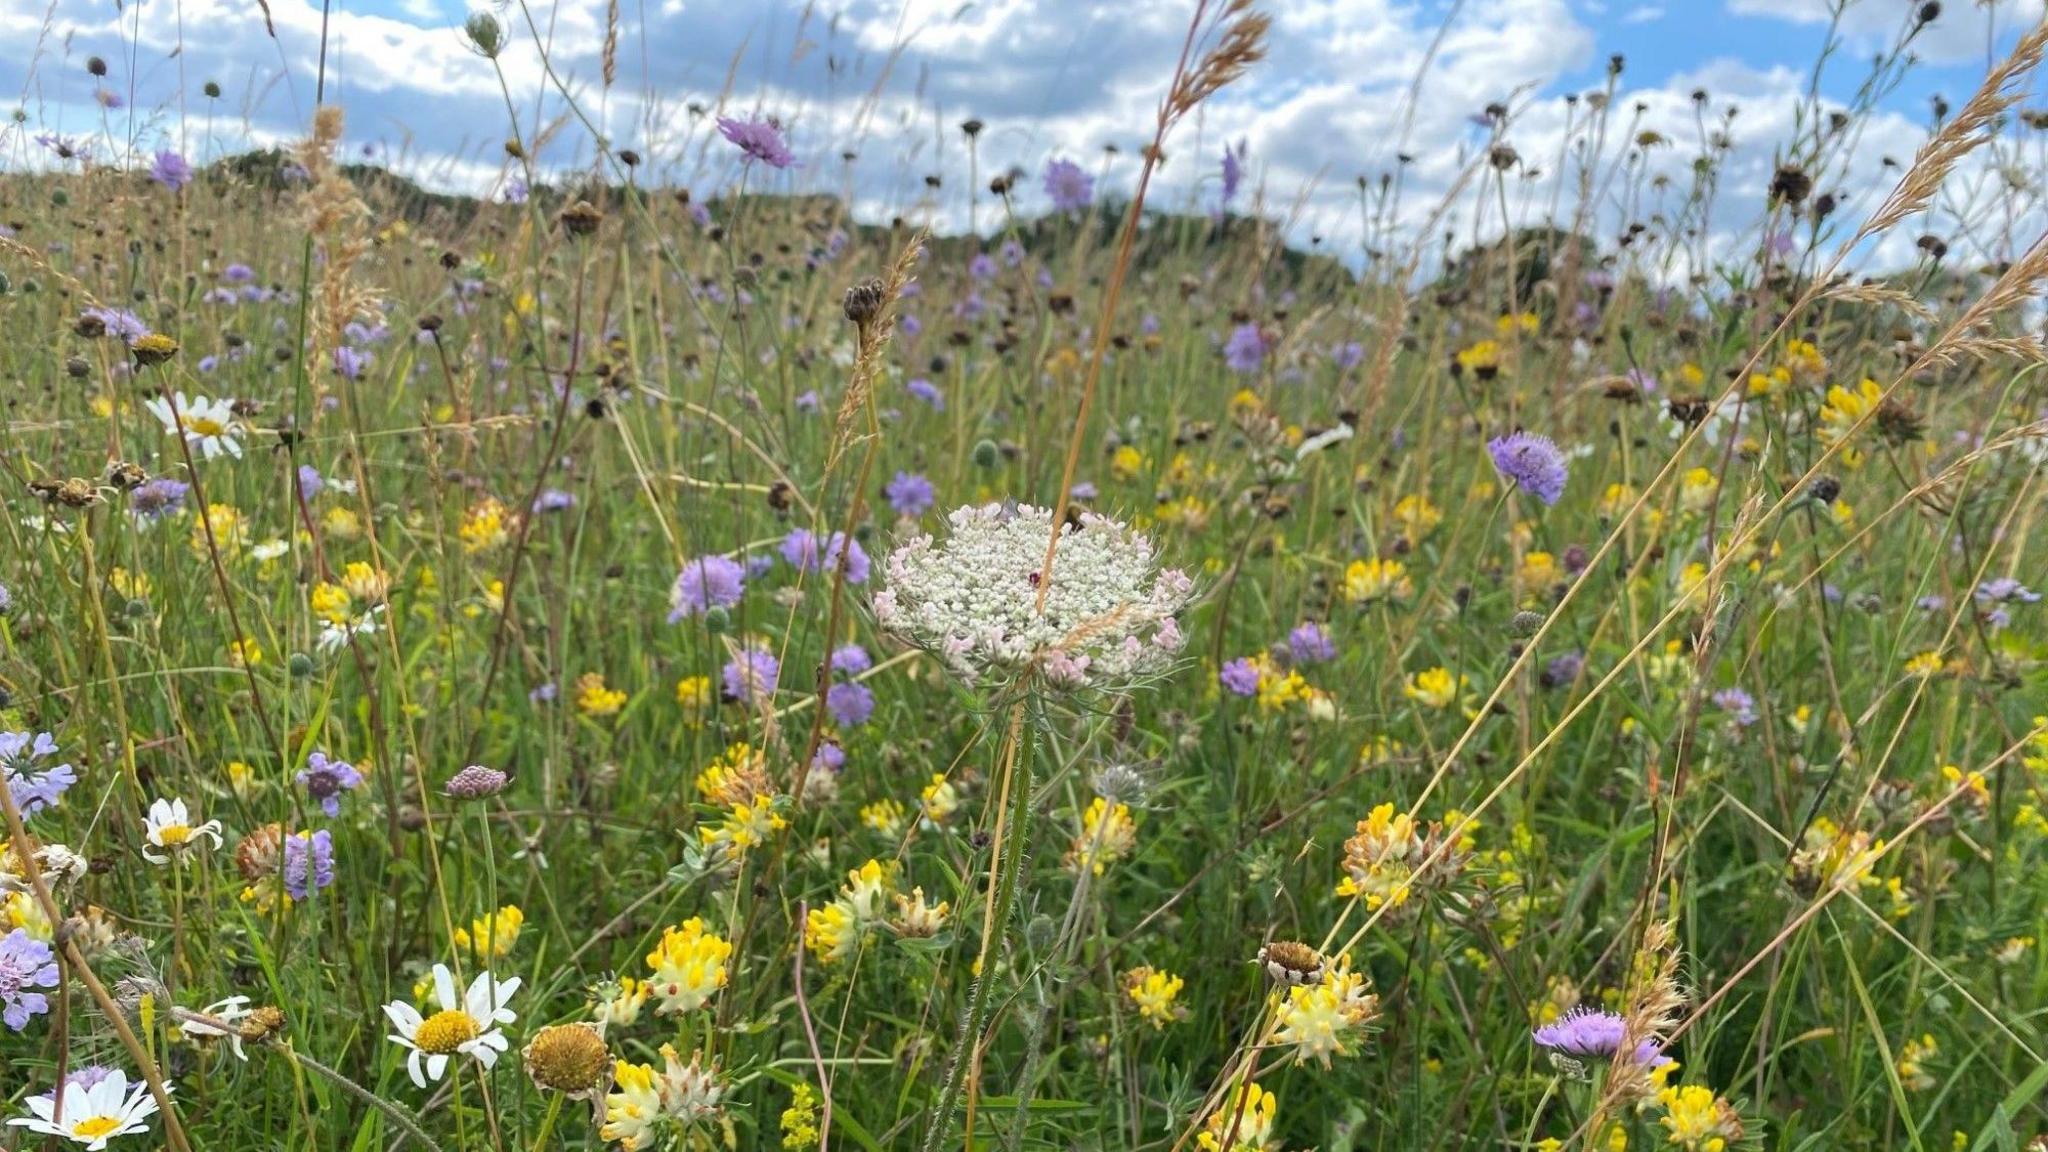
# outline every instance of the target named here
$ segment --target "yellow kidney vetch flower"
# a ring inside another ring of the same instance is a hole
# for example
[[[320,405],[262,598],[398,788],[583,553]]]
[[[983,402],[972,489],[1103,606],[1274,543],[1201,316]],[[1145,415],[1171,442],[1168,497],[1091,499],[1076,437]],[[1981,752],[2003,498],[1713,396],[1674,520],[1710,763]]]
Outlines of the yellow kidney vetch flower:
[[[1441,522],[1444,514],[1425,496],[1414,494],[1402,498],[1396,503],[1393,515],[1410,541],[1418,542],[1427,537]]]
[[[1876,411],[1883,399],[1884,389],[1873,380],[1865,377],[1853,390],[1838,385],[1830,386],[1820,413],[1819,436],[1823,444],[1832,447],[1843,442],[1854,426],[1867,415]],[[1865,457],[1861,449],[1845,445],[1840,454],[1844,467],[1853,470],[1861,467]]]
[[[1128,855],[1135,848],[1135,828],[1128,806],[1122,803],[1111,804],[1103,797],[1097,795],[1083,814],[1082,823],[1063,862],[1065,867],[1074,872],[1085,870],[1096,876],[1103,875],[1108,865]]]
[[[523,911],[517,905],[505,905],[495,912],[473,920],[469,929],[458,927],[454,929],[452,941],[458,952],[474,958],[480,966],[507,957],[515,946],[524,921]]]
[[[577,681],[575,687],[575,700],[577,708],[585,715],[595,717],[606,717],[616,715],[629,700],[626,692],[608,687],[602,673],[593,671],[582,675]]]
[[[1198,1146],[1205,1152],[1263,1152],[1269,1147],[1277,1110],[1277,1098],[1254,1081],[1233,1089],[1214,1112],[1210,1114],[1197,1138]]]
[[[692,917],[678,926],[665,928],[661,942],[644,959],[651,973],[648,983],[651,996],[658,1000],[657,1015],[694,1012],[726,985],[728,978],[726,962],[732,951],[732,945],[722,937],[706,931],[701,917]]]
[[[1122,977],[1122,990],[1125,998],[1137,1012],[1140,1018],[1157,1030],[1186,1018],[1188,1014],[1186,1007],[1175,1003],[1184,985],[1183,977],[1164,971],[1141,965],[1128,971]]]
[[[1121,445],[1112,453],[1110,461],[1110,471],[1113,478],[1123,482],[1135,479],[1147,466],[1147,459],[1141,450],[1131,445]]]
[[[470,506],[457,532],[465,551],[472,554],[483,552],[502,546],[509,541],[511,527],[515,519],[503,503],[495,498],[487,497]]]
[[[1742,1138],[1743,1128],[1740,1119],[1731,1106],[1711,1089],[1697,1085],[1663,1089],[1657,1096],[1657,1104],[1665,1111],[1659,1122],[1666,1128],[1669,1143],[1693,1152],[1725,1152],[1731,1142]]]
[[[1465,677],[1452,674],[1446,668],[1437,667],[1412,674],[1403,688],[1404,696],[1432,709],[1443,709],[1456,702],[1468,682]]]
[[[1348,603],[1359,605],[1384,600],[1403,601],[1412,596],[1414,589],[1403,564],[1395,560],[1384,560],[1375,557],[1353,561],[1345,570],[1343,592]]]

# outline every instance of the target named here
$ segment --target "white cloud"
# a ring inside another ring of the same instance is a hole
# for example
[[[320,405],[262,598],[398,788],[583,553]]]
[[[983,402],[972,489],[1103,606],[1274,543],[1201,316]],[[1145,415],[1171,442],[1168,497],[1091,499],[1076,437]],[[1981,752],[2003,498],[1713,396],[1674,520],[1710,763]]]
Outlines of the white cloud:
[[[566,0],[536,8],[552,66],[615,146],[640,149],[653,175],[712,190],[738,171],[734,155],[685,104],[776,116],[789,126],[804,168],[752,177],[786,190],[846,190],[842,150],[860,154],[850,173],[856,212],[867,218],[926,212],[941,229],[966,226],[967,159],[959,121],[980,117],[980,180],[1013,164],[1028,171],[1019,208],[1042,208],[1036,175],[1050,155],[1076,158],[1113,189],[1127,188],[1185,32],[1183,0],[849,0],[830,12],[798,0],[646,6],[627,5],[613,90],[600,86],[606,0]],[[1179,129],[1158,183],[1156,204],[1208,206],[1224,141],[1250,140],[1253,192],[1268,214],[1290,216],[1292,237],[1324,236],[1324,249],[1356,253],[1361,243],[1357,185],[1402,166],[1405,221],[1418,227],[1489,140],[1468,118],[1492,101],[1517,107],[1505,139],[1544,177],[1512,187],[1518,219],[1573,197],[1578,184],[1566,150],[1580,147],[1586,106],[1567,108],[1558,84],[1596,68],[1600,56],[1585,0],[1470,0],[1454,9],[1402,0],[1293,0],[1276,5],[1268,59]],[[173,7],[151,0],[123,17],[112,9],[63,10],[43,55],[0,59],[0,89],[28,92],[32,114],[69,116],[65,127],[98,126],[82,55],[137,61],[135,112],[146,136],[174,123],[179,81],[223,80],[254,141],[299,135],[309,115],[321,25],[317,0],[272,0],[278,39],[270,40],[244,0],[184,0],[182,40]],[[433,22],[337,11],[331,28],[330,96],[349,109],[351,140],[381,139],[406,172],[440,186],[488,192],[503,171],[508,115],[495,70],[463,43],[460,5],[441,0]],[[1776,151],[1793,133],[1805,76],[1722,61],[1617,98],[1613,137],[1641,126],[1673,140],[1624,170],[1595,211],[1595,228],[1609,243],[1631,219],[1678,216],[1699,148],[1692,89],[1741,104],[1705,251],[1751,242]],[[513,7],[503,16],[509,44],[500,61],[523,136],[563,119],[544,161],[561,171],[589,163],[593,144],[544,73],[536,39]],[[1825,175],[1846,194],[1843,218],[1889,183],[1877,155],[1910,156],[1921,129],[1893,114],[1866,123],[1857,168]],[[35,0],[0,0],[0,38],[34,44],[45,14]],[[1449,222],[1469,233],[1479,190],[1466,188]],[[1805,0],[1767,0],[1773,14],[1802,21]],[[1644,19],[1659,6],[1639,4],[1620,20]],[[936,196],[923,183],[934,172],[946,180]],[[1901,2],[1866,0],[1855,13]],[[982,225],[995,218],[984,191]]]
[[[1623,24],[1641,24],[1659,21],[1665,16],[1665,9],[1659,5],[1639,5],[1629,10],[1622,18]]]
[[[1921,59],[1942,64],[1987,62],[1988,45],[1996,32],[2010,33],[2039,22],[2045,14],[2042,0],[1946,0],[1936,21],[1916,34],[1910,50]],[[1852,0],[1840,21],[1840,31],[1852,46],[1864,52],[1880,50],[1895,42],[1915,18],[1924,0]],[[1728,0],[1728,10],[1735,14],[1825,26],[1831,21],[1835,0]]]

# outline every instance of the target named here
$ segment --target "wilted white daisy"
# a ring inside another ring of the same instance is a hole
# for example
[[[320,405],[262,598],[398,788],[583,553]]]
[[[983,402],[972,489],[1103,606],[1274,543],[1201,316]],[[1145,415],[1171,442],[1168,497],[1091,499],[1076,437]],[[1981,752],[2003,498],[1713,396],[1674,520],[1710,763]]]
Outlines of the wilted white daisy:
[[[452,1054],[471,1055],[488,1070],[509,1046],[500,1026],[515,1021],[518,1015],[505,1006],[521,985],[520,977],[498,982],[488,971],[478,973],[463,996],[458,1000],[451,971],[443,964],[435,964],[432,974],[437,1013],[424,1017],[410,1004],[399,1000],[385,1005],[385,1012],[398,1032],[388,1038],[412,1051],[407,1065],[414,1083],[422,1088],[443,1077]]]
[[[231,401],[226,398],[212,399],[204,395],[189,398],[180,391],[170,399],[159,397],[147,401],[145,407],[158,418],[166,433],[180,433],[209,460],[224,453],[240,459],[243,450],[236,436],[238,428]]]
[[[251,1014],[249,997],[237,995],[212,1003],[196,1014],[180,1010],[174,1014],[184,1035],[226,1039],[236,1057],[247,1062],[239,1022]]]
[[[171,859],[199,846],[200,840],[211,839],[213,847],[219,847],[222,841],[221,825],[217,819],[195,825],[186,804],[180,799],[159,799],[153,802],[146,818],[145,830],[147,847],[143,849],[143,856],[152,863],[167,864]]]
[[[82,1083],[84,1077],[67,1077],[58,1093],[30,1097],[25,1101],[31,1116],[9,1118],[8,1123],[37,1133],[65,1138],[85,1146],[88,1152],[105,1148],[112,1137],[147,1132],[149,1117],[157,1112],[158,1106],[144,1083],[130,1084],[124,1072],[117,1069],[89,1084]]]
[[[352,636],[371,636],[378,631],[377,617],[385,609],[383,604],[375,604],[366,612],[350,619],[345,623],[330,621],[324,623],[320,634],[316,640],[316,649],[323,654],[331,655],[347,645]]]
[[[1184,638],[1174,615],[1192,598],[1192,581],[1178,569],[1157,569],[1150,539],[1111,519],[1084,512],[1078,526],[1062,525],[1049,588],[1040,605],[1040,582],[1054,513],[1038,507],[991,504],[959,508],[949,516],[950,533],[942,543],[923,533],[912,537],[887,558],[887,586],[873,599],[877,621],[888,631],[935,652],[966,681],[1007,680],[1035,667],[1052,685],[1110,687],[1162,669],[1181,648]]]

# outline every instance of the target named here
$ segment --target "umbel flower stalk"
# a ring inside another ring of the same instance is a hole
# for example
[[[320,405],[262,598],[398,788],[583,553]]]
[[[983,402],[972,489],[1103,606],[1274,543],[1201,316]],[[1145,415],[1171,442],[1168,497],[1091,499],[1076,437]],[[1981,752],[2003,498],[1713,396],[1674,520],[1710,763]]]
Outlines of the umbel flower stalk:
[[[1091,514],[1056,529],[1052,510],[1012,504],[961,507],[951,514],[946,539],[916,534],[891,553],[885,565],[886,584],[872,602],[878,624],[899,639],[934,653],[961,682],[1008,707],[1004,730],[996,755],[997,798],[981,936],[957,1043],[922,1143],[931,1151],[943,1145],[981,1045],[991,997],[993,955],[1010,924],[1030,843],[1035,754],[1050,706],[1064,697],[1124,690],[1169,668],[1184,642],[1176,615],[1192,599],[1193,583],[1181,570],[1158,568],[1151,540],[1115,520]],[[1061,562],[1048,581],[1043,572],[1043,543],[1050,537],[1059,540]]]

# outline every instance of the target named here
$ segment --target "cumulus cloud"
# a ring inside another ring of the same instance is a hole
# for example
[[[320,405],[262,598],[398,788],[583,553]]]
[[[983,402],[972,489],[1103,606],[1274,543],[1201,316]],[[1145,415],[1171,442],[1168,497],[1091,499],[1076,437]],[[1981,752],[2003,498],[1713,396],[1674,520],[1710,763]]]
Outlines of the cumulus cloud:
[[[1936,63],[1984,62],[1994,54],[1997,34],[2031,26],[2044,18],[2044,0],[1950,0],[1940,5],[1940,16],[1915,37],[1911,50],[1921,58]],[[1925,0],[1853,0],[1840,17],[1839,30],[1851,46],[1866,52],[1876,51],[1896,41],[1915,19]],[[1728,0],[1730,13],[1824,27],[1832,21],[1837,0]]]
[[[585,120],[613,146],[640,149],[652,175],[712,191],[736,177],[739,161],[710,128],[714,113],[775,116],[788,127],[803,167],[749,178],[783,190],[850,192],[859,215],[925,218],[943,230],[966,227],[969,158],[960,120],[981,118],[976,182],[1013,165],[1026,171],[1019,210],[1044,210],[1036,176],[1049,156],[1076,159],[1109,191],[1128,188],[1186,31],[1185,0],[848,0],[830,7],[794,0],[734,4],[679,0],[629,10],[617,37],[615,85],[604,87],[606,0],[565,0],[533,7],[541,26],[529,29],[515,6],[502,16],[509,44],[495,65],[467,48],[452,3],[397,0],[382,14],[337,10],[329,27],[328,96],[348,108],[353,143],[382,142],[377,157],[437,186],[490,193],[508,174],[501,146],[515,114],[523,140],[553,126],[541,158],[555,176],[589,165],[596,150]],[[1362,244],[1358,184],[1400,170],[1405,222],[1418,229],[1457,188],[1445,225],[1483,236],[1501,227],[1490,184],[1458,184],[1493,138],[1472,116],[1495,101],[1515,109],[1504,138],[1541,177],[1516,180],[1509,214],[1524,223],[1576,198],[1587,105],[1566,103],[1568,88],[1598,81],[1603,60],[1589,5],[1562,0],[1473,0],[1451,7],[1400,0],[1293,0],[1276,5],[1268,60],[1179,129],[1155,193],[1166,206],[1206,209],[1225,142],[1250,141],[1253,204],[1287,221],[1291,238],[1355,256]],[[190,138],[206,77],[228,84],[220,135],[259,143],[300,134],[310,113],[323,25],[315,0],[272,0],[275,40],[245,0],[185,0],[181,9],[153,0],[132,8],[31,8],[32,0],[0,0],[0,38],[42,48],[0,59],[0,85],[23,92],[38,119],[91,133],[100,123],[81,58],[96,53],[135,73],[114,78],[135,93],[119,132],[143,147]],[[1666,141],[1601,185],[1591,224],[1606,239],[1641,217],[1687,228],[1682,203],[1701,144],[1694,88],[1710,93],[1709,119],[1738,103],[1717,213],[1696,248],[1707,255],[1747,241],[1777,151],[1803,121],[1804,75],[1722,61],[1615,98],[1611,132],[1655,131]],[[1854,170],[1827,173],[1852,207],[1888,183],[1878,156],[1909,157],[1923,130],[1889,111],[1864,122]],[[1986,19],[2017,20],[2044,0],[2005,0],[1987,17],[1963,4],[1922,36],[1922,51],[1961,52]],[[1903,0],[1867,0],[1851,8],[1845,36],[1884,36]],[[1811,23],[1807,0],[1730,0],[1733,10]],[[1614,20],[1652,20],[1660,7],[1638,4]],[[979,224],[997,218],[984,190]],[[1625,150],[1610,138],[1604,164]]]

